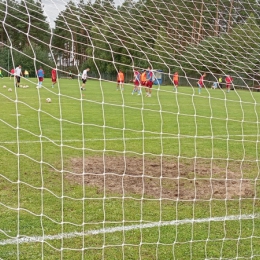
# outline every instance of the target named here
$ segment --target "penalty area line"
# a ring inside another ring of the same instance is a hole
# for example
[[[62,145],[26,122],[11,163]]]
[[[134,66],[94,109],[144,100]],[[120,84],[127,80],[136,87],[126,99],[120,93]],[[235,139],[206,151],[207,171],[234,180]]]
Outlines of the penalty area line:
[[[63,233],[55,235],[37,236],[29,236],[4,240],[0,240],[0,246],[10,245],[15,244],[22,244],[27,243],[42,242],[50,240],[56,240],[76,238],[78,237],[95,235],[113,233],[117,232],[134,230],[141,229],[169,226],[174,226],[187,224],[202,223],[212,222],[231,221],[250,220],[254,219],[259,218],[259,213],[254,215],[233,215],[221,217],[204,218],[198,219],[188,219],[168,221],[154,222],[143,224],[124,226],[112,227],[86,231],[87,232],[79,232]]]

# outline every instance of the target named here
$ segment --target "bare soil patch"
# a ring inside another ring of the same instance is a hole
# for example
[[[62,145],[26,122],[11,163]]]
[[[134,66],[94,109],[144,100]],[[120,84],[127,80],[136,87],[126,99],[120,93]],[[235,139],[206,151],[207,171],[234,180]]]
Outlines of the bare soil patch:
[[[198,199],[202,200],[217,199],[250,198],[254,196],[253,186],[250,179],[242,178],[240,164],[232,165],[232,169],[227,169],[223,166],[217,166],[221,164],[214,161],[214,165],[208,160],[185,160],[179,161],[175,158],[165,157],[141,157],[106,156],[105,158],[97,156],[86,157],[83,164],[82,158],[72,158],[70,162],[70,173],[65,176],[71,182],[80,184],[84,181],[86,186],[92,186],[97,188],[99,192],[108,194],[115,194],[119,196],[138,196],[148,198],[152,198],[188,200]]]

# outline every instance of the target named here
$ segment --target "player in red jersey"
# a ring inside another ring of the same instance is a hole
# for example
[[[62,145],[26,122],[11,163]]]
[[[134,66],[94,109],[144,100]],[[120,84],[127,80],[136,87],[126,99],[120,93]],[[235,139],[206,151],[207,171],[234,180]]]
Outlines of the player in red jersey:
[[[10,72],[10,81],[12,77],[12,75],[13,77],[15,73],[15,69],[13,67]]]
[[[173,76],[174,89],[177,93],[177,89],[179,84],[179,77],[178,72],[175,72]]]
[[[230,87],[233,81],[233,78],[229,75],[227,75],[225,79],[227,92],[230,92]]]
[[[200,78],[197,84],[199,88],[199,95],[201,92],[202,87],[204,87],[204,78],[206,77],[206,73],[204,73]]]
[[[53,89],[54,87],[55,83],[56,85],[57,77],[57,73],[56,68],[53,68],[51,72],[52,87]]]
[[[138,95],[140,95],[140,87],[141,83],[140,78],[140,72],[136,69],[134,69],[134,80],[133,78],[134,87],[132,93],[133,96],[134,92],[138,92]]]

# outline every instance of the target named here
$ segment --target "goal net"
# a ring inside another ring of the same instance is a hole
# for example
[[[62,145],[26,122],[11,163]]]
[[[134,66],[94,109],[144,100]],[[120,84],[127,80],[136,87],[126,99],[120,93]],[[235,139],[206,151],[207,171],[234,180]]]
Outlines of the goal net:
[[[36,0],[0,0],[1,32],[0,47],[0,130],[0,259],[233,259],[260,259],[259,183],[260,97],[260,44],[260,13],[259,2],[255,0],[136,0],[98,0],[94,1]]]

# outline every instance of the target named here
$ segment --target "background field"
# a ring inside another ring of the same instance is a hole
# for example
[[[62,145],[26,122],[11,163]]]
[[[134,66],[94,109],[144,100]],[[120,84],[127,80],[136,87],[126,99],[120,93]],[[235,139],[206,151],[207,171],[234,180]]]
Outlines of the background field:
[[[50,79],[45,79],[43,89],[35,89],[36,79],[22,80],[22,85],[29,85],[28,89],[14,88],[13,81],[6,78],[0,81],[0,226],[0,258],[7,259],[188,259],[260,259],[259,182],[259,133],[260,93],[240,90],[227,93],[223,90],[203,89],[201,96],[195,87],[179,87],[178,93],[172,92],[172,86],[154,86],[152,97],[131,95],[132,85],[126,85],[124,92],[116,91],[116,83],[94,80],[87,81],[86,91],[80,92],[78,80],[61,79],[52,90]],[[45,102],[47,97],[53,99],[51,104]],[[6,90],[12,86],[12,93]],[[25,238],[16,242],[15,238]]]

